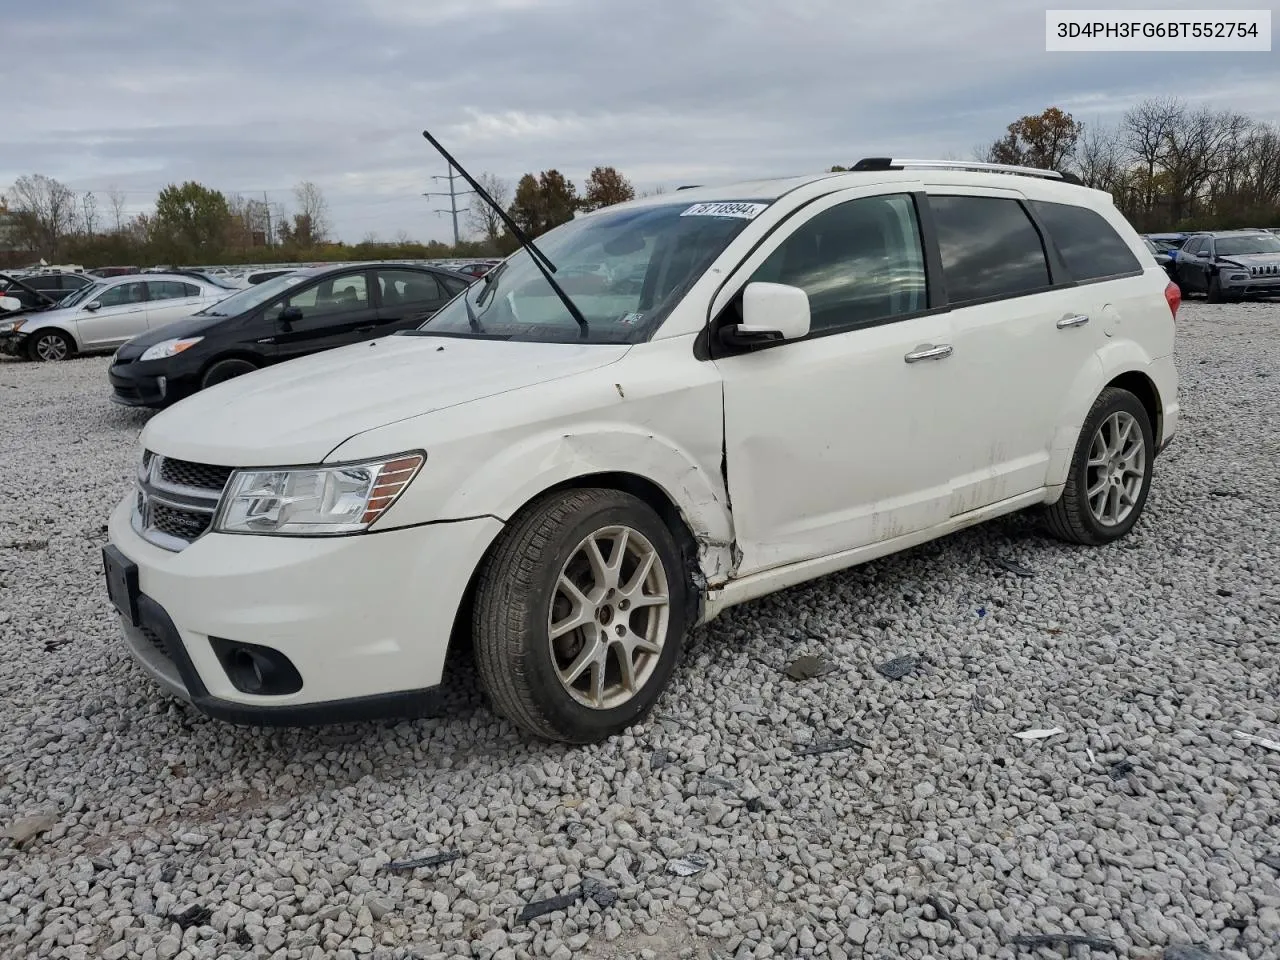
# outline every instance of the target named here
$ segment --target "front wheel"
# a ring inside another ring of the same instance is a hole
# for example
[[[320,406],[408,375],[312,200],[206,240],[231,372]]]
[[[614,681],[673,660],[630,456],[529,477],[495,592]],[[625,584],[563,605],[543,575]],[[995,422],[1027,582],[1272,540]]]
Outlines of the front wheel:
[[[473,640],[480,679],[495,709],[527,732],[552,740],[585,743],[606,739],[640,720],[652,707],[674,668],[685,633],[687,580],[678,547],[666,525],[652,508],[634,496],[610,489],[584,489],[552,494],[529,506],[504,533],[481,571],[473,612]]]
[[[1206,296],[1207,301],[1211,303],[1222,303],[1225,299],[1220,280],[1218,276],[1214,275],[1209,279]]]
[[[258,368],[252,362],[242,359],[234,358],[216,362],[207,371],[201,381],[201,389],[205,389],[222,382],[254,371]]]
[[[47,362],[66,360],[75,352],[74,342],[63,332],[56,330],[41,330],[32,335],[27,346],[28,356],[32,361]]]
[[[1051,533],[1062,540],[1087,545],[1101,545],[1115,540],[1129,532],[1141,516],[1150,487],[1155,450],[1152,427],[1146,410],[1136,396],[1128,391],[1112,387],[1102,391],[1086,419],[1073,458],[1064,491],[1058,502],[1047,508],[1046,521]]]

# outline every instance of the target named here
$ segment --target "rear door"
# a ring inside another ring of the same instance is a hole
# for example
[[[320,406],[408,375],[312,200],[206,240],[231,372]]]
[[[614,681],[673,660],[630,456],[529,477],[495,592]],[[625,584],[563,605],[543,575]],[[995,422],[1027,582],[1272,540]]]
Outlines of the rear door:
[[[951,401],[964,411],[966,442],[958,447],[950,515],[956,516],[1044,487],[1057,431],[1077,378],[1099,364],[1095,354],[1104,338],[1095,289],[1070,284],[1069,278],[1051,273],[1049,251],[1022,195],[1014,190],[938,186],[928,188],[951,318],[960,383]]]
[[[1209,261],[1207,257],[1210,249],[1211,239],[1206,237],[1196,237],[1189,239],[1179,253],[1177,261],[1178,284],[1184,292],[1207,292],[1207,269]]]
[[[272,306],[265,315],[275,326],[274,342],[277,360],[285,360],[333,348],[368,338],[376,327],[376,310],[371,299],[371,270],[354,270],[330,276],[301,288],[287,299]],[[301,318],[290,321],[282,319],[283,310],[296,306],[301,313]]]
[[[430,272],[396,268],[385,268],[375,271],[379,301],[377,312],[377,335],[383,335],[397,330],[415,328],[444,305],[452,296],[438,278]]]
[[[81,305],[76,317],[77,334],[82,349],[95,350],[112,348],[135,336],[145,332],[148,328],[147,311],[149,294],[146,281],[133,280],[115,284],[100,293],[90,303],[98,305],[92,311]]]
[[[205,303],[201,288],[193,283],[173,280],[164,281],[148,281],[149,296],[147,307],[148,329],[155,329],[175,320],[191,315],[200,309]]]

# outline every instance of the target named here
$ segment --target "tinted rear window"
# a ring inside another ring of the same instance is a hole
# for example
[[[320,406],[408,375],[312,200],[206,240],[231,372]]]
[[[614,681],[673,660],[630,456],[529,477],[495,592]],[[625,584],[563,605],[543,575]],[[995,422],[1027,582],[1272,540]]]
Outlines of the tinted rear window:
[[[1098,212],[1080,206],[1042,201],[1031,201],[1032,208],[1055,243],[1069,272],[1075,280],[1082,281],[1120,276],[1141,271],[1141,265],[1128,246],[1111,225]]]
[[[1050,286],[1049,270],[1039,233],[1019,203],[1013,199],[967,196],[931,196],[930,203],[937,228],[945,285],[950,302],[957,303],[1022,294]]]

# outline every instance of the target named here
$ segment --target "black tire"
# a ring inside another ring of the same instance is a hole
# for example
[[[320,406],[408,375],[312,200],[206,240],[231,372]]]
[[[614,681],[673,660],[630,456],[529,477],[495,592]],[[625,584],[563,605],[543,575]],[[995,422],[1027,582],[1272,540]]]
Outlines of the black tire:
[[[1137,522],[1143,511],[1151,483],[1155,453],[1154,437],[1148,413],[1136,396],[1126,390],[1110,387],[1101,393],[1087,416],[1075,449],[1065,488],[1060,499],[1045,509],[1046,526],[1052,535],[1067,542],[1086,545],[1103,545],[1126,535]],[[1131,511],[1117,524],[1104,524],[1095,516],[1088,499],[1091,448],[1102,425],[1117,413],[1129,414],[1136,422],[1141,432],[1144,454],[1144,473]]]
[[[205,373],[201,382],[201,389],[205,389],[217,384],[241,375],[255,371],[259,368],[252,361],[236,358],[215,362]]]
[[[1225,299],[1221,286],[1220,279],[1216,274],[1209,279],[1206,295],[1207,301],[1211,303],[1222,303]]]
[[[473,639],[479,678],[495,710],[527,732],[551,740],[583,744],[603,740],[636,723],[649,712],[667,682],[677,660],[687,628],[688,577],[677,545],[667,526],[652,508],[632,495],[609,489],[578,489],[548,495],[526,507],[505,530],[481,569],[472,614]],[[665,572],[668,599],[665,637],[648,677],[627,700],[612,708],[586,706],[575,699],[561,682],[549,632],[549,615],[561,572],[587,537],[610,526],[625,526],[640,534],[654,550]]]
[[[38,362],[47,362],[65,360],[73,356],[76,352],[75,343],[67,334],[55,329],[37,330],[28,340],[26,347],[28,359]]]

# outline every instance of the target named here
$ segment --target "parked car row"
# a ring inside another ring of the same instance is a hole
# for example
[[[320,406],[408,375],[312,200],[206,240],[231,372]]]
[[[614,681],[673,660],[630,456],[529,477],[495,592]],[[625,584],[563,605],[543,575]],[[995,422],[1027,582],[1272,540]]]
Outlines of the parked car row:
[[[176,322],[151,327],[122,345],[115,354],[108,372],[113,401],[130,406],[165,407],[193,393],[232,378],[291,359],[417,327],[468,286],[471,278],[445,271],[402,264],[388,263],[296,270],[233,293]]]
[[[418,712],[437,695],[451,639],[474,646],[479,677],[496,709],[531,734],[579,743],[628,728],[651,709],[677,664],[686,631],[735,604],[1025,508],[1042,509],[1053,534],[1074,543],[1102,545],[1125,535],[1142,516],[1156,456],[1179,430],[1174,321],[1181,297],[1107,194],[1067,183],[1048,171],[867,159],[848,172],[648,197],[583,215],[538,238],[554,275],[521,251],[469,288],[453,274],[394,264],[307,270],[265,282],[123,347],[112,366],[113,384],[164,401],[175,382],[199,386],[216,364],[244,357],[267,363],[350,339],[377,338],[258,370],[189,397],[146,423],[135,486],[111,514],[103,565],[128,649],[159,686],[218,718],[261,724],[325,722]],[[461,291],[424,323],[419,316]]]

